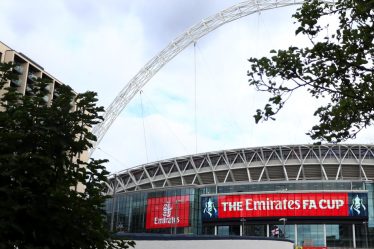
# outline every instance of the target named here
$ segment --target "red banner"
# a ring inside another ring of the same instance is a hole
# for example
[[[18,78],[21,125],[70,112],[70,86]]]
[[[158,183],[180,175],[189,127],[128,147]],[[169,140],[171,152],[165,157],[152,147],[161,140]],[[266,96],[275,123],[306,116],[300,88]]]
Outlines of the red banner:
[[[350,200],[347,193],[283,193],[281,194],[276,193],[272,194],[255,194],[233,195],[228,195],[209,197],[203,197],[202,203],[204,208],[203,213],[206,217],[214,218],[214,210],[217,209],[215,217],[220,218],[263,217],[284,217],[307,216],[325,216],[350,216]]]
[[[146,227],[146,229],[161,228],[184,227],[189,226],[189,194],[184,196],[177,196],[154,198],[149,198],[147,201]]]

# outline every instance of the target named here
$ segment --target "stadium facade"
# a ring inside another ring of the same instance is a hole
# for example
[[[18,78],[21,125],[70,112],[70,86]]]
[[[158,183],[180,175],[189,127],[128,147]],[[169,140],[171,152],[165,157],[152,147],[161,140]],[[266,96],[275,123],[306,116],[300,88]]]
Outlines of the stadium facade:
[[[317,246],[359,248],[374,247],[374,184],[374,145],[292,145],[237,149],[206,153],[174,158],[139,166],[122,171],[112,176],[107,184],[107,194],[112,196],[106,203],[107,219],[112,228],[132,233],[145,233],[228,235],[274,237],[283,237],[293,240],[299,246]]]

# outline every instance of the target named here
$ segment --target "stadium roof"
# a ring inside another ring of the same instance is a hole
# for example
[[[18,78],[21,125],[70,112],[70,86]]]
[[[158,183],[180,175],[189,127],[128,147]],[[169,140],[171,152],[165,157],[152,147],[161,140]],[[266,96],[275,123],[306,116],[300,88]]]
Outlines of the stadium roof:
[[[374,179],[374,145],[348,144],[328,144],[324,145],[302,145],[270,146],[217,151],[172,158],[138,166],[121,171],[111,176],[107,186],[107,195],[116,192],[124,192],[193,185],[197,186],[212,185],[219,185],[241,183],[283,181],[318,180],[359,180],[368,181]]]

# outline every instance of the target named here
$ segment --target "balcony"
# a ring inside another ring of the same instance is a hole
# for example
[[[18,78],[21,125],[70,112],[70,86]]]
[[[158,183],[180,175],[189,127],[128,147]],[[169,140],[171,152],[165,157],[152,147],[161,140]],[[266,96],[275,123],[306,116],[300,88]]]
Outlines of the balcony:
[[[21,64],[16,64],[14,68],[14,71],[19,74],[22,74],[24,70],[23,66],[19,65]]]
[[[11,86],[16,87],[20,87],[22,84],[21,80],[19,79],[15,79],[17,80],[11,80]]]
[[[52,85],[53,84],[48,84],[44,89],[48,91],[49,93],[51,91]]]
[[[30,96],[33,94],[33,90],[31,86],[30,85],[31,84],[26,85],[25,94],[25,95]]]
[[[34,81],[38,78],[37,77],[35,74],[31,73],[28,74],[28,79],[32,81]]]
[[[48,103],[49,99],[49,97],[50,96],[46,95],[43,97],[43,101],[46,103]]]

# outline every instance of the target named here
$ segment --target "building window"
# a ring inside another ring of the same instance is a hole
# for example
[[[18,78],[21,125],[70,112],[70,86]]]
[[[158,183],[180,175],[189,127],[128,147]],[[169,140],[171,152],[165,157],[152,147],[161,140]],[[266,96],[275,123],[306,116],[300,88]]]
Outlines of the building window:
[[[352,240],[353,236],[352,231],[352,224],[341,224],[337,225],[326,225],[326,241],[327,247],[353,247],[353,244]]]
[[[356,247],[359,248],[369,248],[369,243],[367,222],[362,222],[364,223],[355,224],[355,229]]]
[[[238,225],[224,225],[222,226],[218,226],[217,229],[217,235],[223,236],[228,235],[240,235],[240,226]]]
[[[215,226],[213,225],[204,225],[203,228],[203,234],[206,235],[215,235]]]
[[[297,241],[299,246],[325,246],[324,243],[324,225],[322,224],[306,224],[304,225],[298,225],[297,228],[297,233],[298,239]]]
[[[217,229],[217,235],[222,235],[220,236],[225,235],[229,235],[229,226],[218,226]]]
[[[247,236],[251,236],[266,237],[267,235],[267,225],[265,224],[245,224],[243,230],[243,234]]]

